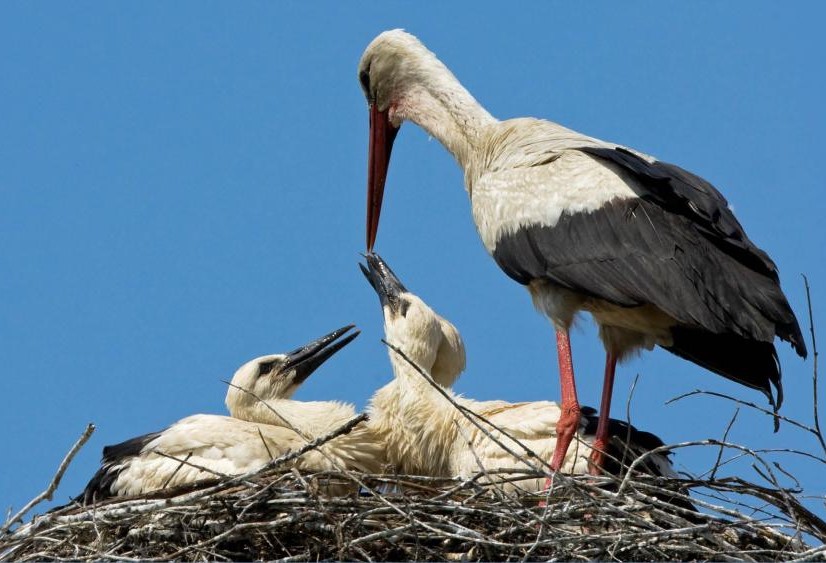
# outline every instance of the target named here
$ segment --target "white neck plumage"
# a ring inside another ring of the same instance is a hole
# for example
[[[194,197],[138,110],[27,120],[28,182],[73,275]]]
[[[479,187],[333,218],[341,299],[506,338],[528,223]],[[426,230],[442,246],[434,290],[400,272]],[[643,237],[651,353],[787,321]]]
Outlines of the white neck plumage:
[[[390,111],[390,119],[397,124],[404,120],[411,120],[441,142],[456,159],[464,170],[474,154],[481,150],[485,128],[498,121],[482,107],[445,66],[430,51],[417,54],[417,60],[414,66],[417,70],[416,74],[410,75]]]
[[[331,401],[308,402],[283,399],[278,400],[258,401],[250,407],[236,410],[230,413],[233,417],[251,422],[278,426],[296,430],[300,434],[311,437],[318,437],[335,429],[347,422],[353,415],[353,409],[347,405]]]

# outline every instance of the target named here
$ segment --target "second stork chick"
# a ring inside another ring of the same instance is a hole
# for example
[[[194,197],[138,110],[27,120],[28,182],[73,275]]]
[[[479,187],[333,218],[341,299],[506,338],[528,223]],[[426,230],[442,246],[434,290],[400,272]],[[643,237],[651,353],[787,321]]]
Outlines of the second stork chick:
[[[263,356],[246,363],[235,373],[226,403],[234,417],[199,413],[182,419],[163,430],[141,436],[104,448],[101,466],[75,501],[87,505],[113,497],[140,495],[220,476],[244,474],[262,467],[275,458],[305,446],[308,441],[336,429],[354,414],[352,407],[338,403],[309,403],[307,411],[301,412],[302,403],[288,399],[300,385],[323,363],[358,335],[357,331],[342,337],[352,329],[352,325],[337,330],[289,353]],[[348,434],[335,438],[320,449],[310,450],[295,460],[294,466],[309,471],[347,469],[365,472],[377,472],[383,464],[383,453],[370,433],[362,423]],[[330,416],[325,419],[323,413],[325,406]],[[242,389],[255,393],[256,398]]]
[[[388,462],[404,473],[468,478],[482,471],[498,472],[498,478],[510,482],[518,479],[520,488],[531,491],[543,491],[545,480],[539,477],[519,480],[518,475],[532,468],[519,442],[545,460],[553,452],[557,441],[556,424],[561,414],[560,405],[550,401],[511,403],[504,401],[477,401],[456,395],[450,389],[465,367],[465,349],[459,333],[453,325],[437,314],[418,296],[408,291],[379,255],[373,253],[367,256],[367,266],[361,265],[361,269],[378,295],[382,306],[386,341],[403,352],[410,362],[393,350],[389,351],[395,379],[376,392],[370,403],[371,428],[385,444]],[[642,454],[664,444],[659,438],[613,418],[603,471],[620,474],[625,466]],[[587,407],[583,409],[574,446],[567,451],[561,471],[586,475],[597,426],[597,412]],[[416,366],[431,376],[455,402],[488,420],[504,432],[489,427],[490,438],[462,414],[418,372]],[[652,454],[639,469],[656,476],[677,477],[667,455]],[[500,472],[506,469],[515,469],[511,477]],[[503,446],[519,455],[512,455]]]

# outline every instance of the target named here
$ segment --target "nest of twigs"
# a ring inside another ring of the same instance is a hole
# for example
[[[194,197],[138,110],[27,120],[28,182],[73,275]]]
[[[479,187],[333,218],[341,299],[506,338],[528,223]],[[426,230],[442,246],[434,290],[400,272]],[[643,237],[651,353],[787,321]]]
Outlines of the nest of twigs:
[[[168,490],[149,498],[115,500],[92,507],[67,506],[37,517],[0,538],[0,558],[11,560],[80,560],[121,559],[162,560],[538,560],[542,559],[683,560],[808,560],[825,558],[826,524],[803,507],[788,491],[769,489],[735,479],[692,481],[646,478],[624,479],[557,476],[548,494],[521,494],[473,479],[461,481],[402,475],[356,475],[346,472],[303,474],[274,465],[252,475],[203,482],[196,488]],[[686,489],[695,489],[691,500],[703,513],[676,506],[672,500],[684,497]],[[331,488],[351,487],[351,494],[332,498],[322,492]]]
[[[51,499],[73,457],[95,430],[90,424],[65,457],[48,487],[0,527],[0,560],[364,560],[598,560],[675,561],[698,560],[791,561],[826,560],[826,522],[803,505],[803,493],[796,481],[778,462],[765,458],[774,450],[755,450],[725,441],[737,412],[720,440],[701,440],[656,448],[646,455],[688,447],[714,447],[718,457],[707,478],[664,479],[639,474],[645,455],[626,464],[624,478],[554,475],[550,488],[543,493],[526,493],[512,482],[523,477],[546,477],[539,471],[484,472],[464,481],[405,475],[360,475],[347,471],[301,474],[291,464],[297,457],[350,430],[367,417],[362,416],[249,474],[204,481],[185,488],[165,489],[153,495],[112,500],[88,508],[69,504],[23,523],[23,517],[44,500]],[[826,465],[826,441],[818,416],[817,350],[809,305],[813,350],[813,426],[779,416],[792,426],[813,436],[822,454],[785,450]],[[748,460],[762,486],[740,477],[717,477],[725,450]],[[688,394],[714,395],[771,415],[766,409],[715,393],[696,391]],[[452,401],[453,406],[482,430],[485,425]],[[794,482],[791,487],[780,482],[783,476]]]

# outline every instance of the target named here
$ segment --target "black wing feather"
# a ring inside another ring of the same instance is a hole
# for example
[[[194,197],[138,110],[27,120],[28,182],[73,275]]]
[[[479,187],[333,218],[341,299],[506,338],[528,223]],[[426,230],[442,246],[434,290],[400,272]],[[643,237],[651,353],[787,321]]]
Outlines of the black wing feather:
[[[671,164],[648,162],[627,151],[610,149],[581,149],[592,156],[635,176],[639,197],[612,200],[592,212],[564,213],[554,226],[528,226],[500,238],[492,255],[508,275],[524,285],[539,279],[623,307],[654,305],[678,322],[672,330],[673,344],[666,349],[725,377],[764,392],[777,407],[782,397],[779,366],[773,342],[775,336],[791,343],[800,356],[806,357],[806,347],[796,318],[779,284],[776,267],[766,254],[750,241],[722,196],[711,184]],[[777,389],[778,401],[772,397],[772,385]]]
[[[104,447],[101,466],[86,486],[83,492],[72,501],[84,505],[88,505],[104,500],[113,496],[112,486],[123,469],[130,459],[139,456],[147,445],[164,432],[160,431],[136,437],[114,445]]]
[[[718,334],[732,333],[747,339],[770,342],[777,336],[789,342],[801,356],[806,357],[806,347],[797,321],[779,285],[776,267],[767,255],[750,241],[729,208],[725,198],[708,182],[673,165],[658,162],[650,163],[625,150],[617,149],[583,148],[584,153],[636,175],[638,198],[611,201],[591,213],[564,213],[554,227],[538,226],[527,227],[498,240],[493,256],[508,275],[524,285],[535,279],[544,279],[578,292],[626,307],[653,304],[685,326]]]
[[[798,325],[778,285],[772,278],[754,272],[730,255],[721,251],[699,234],[687,218],[669,212],[649,201],[636,198],[612,201],[590,213],[563,214],[554,227],[538,226],[525,228],[499,239],[493,256],[506,273],[524,285],[535,279],[544,279],[571,290],[625,307],[653,304],[683,325],[722,334],[732,332],[741,336],[766,342],[773,341],[777,325]],[[778,327],[777,331],[781,338],[788,334]]]
[[[712,184],[700,177],[673,164],[659,161],[649,162],[630,151],[621,147],[615,149],[590,147],[583,147],[579,150],[603,162],[613,163],[634,174],[640,183],[632,187],[640,197],[655,202],[668,211],[682,215],[690,219],[698,230],[708,236],[710,240],[736,254],[740,260],[752,268],[778,280],[776,266],[766,253],[751,242],[741,225],[732,212],[726,199]]]
[[[639,182],[631,186],[643,200],[655,203],[666,211],[686,218],[696,233],[702,236],[711,245],[743,266],[753,275],[762,275],[775,282],[776,287],[768,287],[764,284],[757,284],[754,288],[759,294],[753,299],[766,317],[775,323],[777,336],[791,343],[800,356],[805,358],[807,354],[806,346],[797,321],[785,297],[779,287],[779,279],[776,266],[767,254],[750,240],[731,210],[725,197],[708,181],[676,165],[659,161],[650,162],[621,147],[615,149],[582,147],[581,151],[604,163],[609,162],[633,174]]]

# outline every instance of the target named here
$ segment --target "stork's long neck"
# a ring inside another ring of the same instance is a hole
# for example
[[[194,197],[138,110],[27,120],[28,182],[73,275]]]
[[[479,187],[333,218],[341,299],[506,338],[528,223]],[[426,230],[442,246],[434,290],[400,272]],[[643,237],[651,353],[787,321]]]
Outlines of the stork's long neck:
[[[294,429],[304,436],[316,437],[324,434],[344,424],[352,415],[352,409],[346,405],[331,401],[308,402],[283,399],[265,401],[258,401],[249,408],[244,409],[231,413],[233,417],[251,422],[267,424]]]
[[[485,130],[488,126],[497,123],[496,119],[482,107],[454,76],[449,69],[431,54],[427,53],[420,58],[418,68],[418,80],[411,81],[410,85],[400,97],[391,115],[414,122],[442,143],[456,159],[462,168],[466,169],[474,156],[480,152],[486,135]]]
[[[451,477],[450,461],[457,435],[454,409],[425,379],[408,361],[390,350],[395,379],[376,393],[371,402],[371,427],[377,435],[382,436],[387,446],[387,458],[403,472],[426,473]]]

